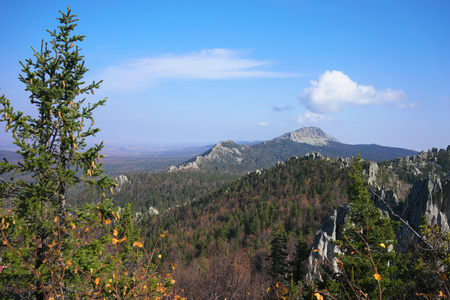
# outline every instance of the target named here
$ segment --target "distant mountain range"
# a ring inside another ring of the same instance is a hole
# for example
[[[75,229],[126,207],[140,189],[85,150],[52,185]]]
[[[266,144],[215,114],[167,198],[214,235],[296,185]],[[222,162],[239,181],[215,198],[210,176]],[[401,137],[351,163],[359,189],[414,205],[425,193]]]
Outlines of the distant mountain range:
[[[308,153],[317,152],[326,157],[332,158],[336,158],[340,157],[345,158],[354,156],[359,152],[362,158],[378,162],[395,158],[416,155],[417,151],[400,148],[382,146],[374,144],[369,145],[365,144],[352,145],[343,143],[337,139],[327,134],[321,129],[317,127],[304,127],[295,131],[286,133],[269,141],[251,145],[240,145],[230,140],[221,142],[202,154],[194,157],[184,163],[177,166],[172,166],[169,171],[186,170],[220,171],[224,172],[237,173],[241,174],[247,172],[269,167],[295,156],[303,156]]]

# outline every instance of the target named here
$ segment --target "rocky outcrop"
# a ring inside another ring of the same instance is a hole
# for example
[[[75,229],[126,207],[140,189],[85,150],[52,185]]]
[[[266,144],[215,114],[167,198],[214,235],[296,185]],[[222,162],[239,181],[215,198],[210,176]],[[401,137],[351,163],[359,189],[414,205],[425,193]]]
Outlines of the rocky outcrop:
[[[229,139],[228,141],[222,141],[209,150],[202,154],[178,166],[170,166],[169,172],[180,170],[191,169],[199,169],[201,165],[206,164],[210,162],[221,163],[227,163],[238,164],[242,163],[244,157],[244,153],[248,146],[244,145],[239,145]]]
[[[431,175],[430,177],[415,184],[411,190],[404,204],[400,204],[397,195],[391,190],[382,187],[377,189],[372,196],[375,204],[382,212],[386,216],[398,222],[400,216],[408,225],[403,223],[396,231],[398,242],[397,247],[397,251],[402,251],[407,249],[410,242],[417,238],[411,229],[418,232],[424,216],[430,225],[436,225],[446,232],[450,230],[449,222],[450,218],[450,176],[447,176],[442,179],[436,175]],[[321,279],[320,275],[321,265],[324,262],[331,262],[336,272],[338,271],[335,259],[335,255],[339,251],[333,243],[342,231],[346,215],[349,209],[348,205],[340,207],[331,214],[319,228],[316,235],[308,261],[308,269],[306,277],[310,281],[314,279]]]
[[[336,142],[340,143],[340,141],[333,137],[327,134],[321,129],[317,127],[304,127],[295,131],[286,133],[274,139],[274,140],[278,140],[287,139],[299,143],[303,143],[316,146],[320,146],[327,145],[331,142]]]
[[[324,159],[324,155],[323,157],[320,153],[316,152],[311,152],[313,153],[309,153],[305,154],[304,158],[319,159]]]
[[[450,205],[450,176],[447,176],[442,179],[436,175],[432,175],[432,176],[415,184],[405,202],[402,217],[409,222],[412,227],[417,230],[421,224],[423,216],[427,219],[428,223],[433,226],[436,225],[445,231],[449,231]]]
[[[153,207],[149,207],[148,213],[150,216],[155,215],[159,215],[159,211],[155,208]]]
[[[348,203],[343,206],[339,206],[337,210],[334,210],[331,214],[318,229],[313,243],[311,252],[308,261],[307,275],[306,277],[308,281],[317,280],[321,280],[321,271],[323,263],[330,263],[337,273],[337,264],[335,258],[335,254],[338,253],[338,247],[333,244],[337,237],[341,234],[343,225],[345,224],[346,215],[349,209]]]
[[[115,182],[119,185],[116,187],[116,191],[119,192],[120,192],[124,184],[129,183],[131,183],[129,179],[124,175],[119,175],[114,178]]]
[[[381,210],[385,216],[389,217],[393,220],[398,221],[398,218],[402,213],[399,200],[397,196],[394,191],[383,186],[384,187],[378,188],[374,191],[371,197],[374,202],[375,206]]]

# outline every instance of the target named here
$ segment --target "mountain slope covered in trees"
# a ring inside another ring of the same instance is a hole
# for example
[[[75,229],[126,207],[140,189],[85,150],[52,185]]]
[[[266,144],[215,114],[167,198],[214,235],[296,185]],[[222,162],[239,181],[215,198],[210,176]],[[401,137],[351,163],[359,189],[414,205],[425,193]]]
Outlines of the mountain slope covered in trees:
[[[261,143],[250,145],[252,146],[239,145],[231,141],[221,142],[202,154],[195,157],[176,167],[172,166],[170,171],[189,169],[222,172],[227,172],[237,174],[242,174],[259,169],[267,168],[295,156],[303,156],[308,153],[317,152],[326,157],[333,158],[341,157],[345,158],[354,156],[359,153],[362,158],[379,162],[384,160],[411,155],[415,155],[417,152],[413,150],[382,146],[374,144],[366,145],[362,144],[356,145],[345,144],[328,135],[319,128],[315,127],[305,127],[293,132],[287,133],[277,138]]]

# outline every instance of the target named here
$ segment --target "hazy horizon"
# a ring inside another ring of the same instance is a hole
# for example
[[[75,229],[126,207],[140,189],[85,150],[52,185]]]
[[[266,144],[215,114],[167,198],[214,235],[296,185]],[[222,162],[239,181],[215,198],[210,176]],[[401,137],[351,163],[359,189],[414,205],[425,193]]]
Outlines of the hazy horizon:
[[[54,30],[58,25],[59,10],[65,12],[68,4],[79,20],[75,33],[87,36],[80,46],[88,68],[86,82],[103,79],[104,83],[91,99],[96,101],[108,96],[107,104],[93,112],[96,124],[101,130],[95,141],[104,141],[107,146],[130,145],[209,145],[223,140],[246,141],[265,141],[306,126],[317,126],[346,144],[375,144],[421,151],[433,148],[446,148],[450,143],[448,115],[450,111],[450,34],[449,1],[325,1],[272,0],[250,1],[200,1],[193,0],[116,2],[112,1],[81,1],[55,0],[40,2],[27,0],[2,2],[3,16],[0,20],[2,47],[0,51],[0,92],[10,100],[14,108],[29,114],[33,111],[23,84],[17,79],[21,69],[19,62],[32,57],[31,47],[39,48],[41,40],[50,41],[46,29]],[[0,145],[11,143],[10,132],[6,133],[1,122]]]

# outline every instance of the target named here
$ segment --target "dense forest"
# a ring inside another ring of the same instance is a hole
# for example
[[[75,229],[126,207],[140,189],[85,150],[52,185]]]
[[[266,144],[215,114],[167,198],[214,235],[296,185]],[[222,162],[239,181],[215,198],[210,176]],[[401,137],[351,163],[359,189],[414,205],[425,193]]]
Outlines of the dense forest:
[[[131,203],[133,212],[145,212],[151,206],[159,210],[159,215],[141,215],[135,219],[135,225],[140,231],[149,250],[155,250],[155,262],[162,273],[173,271],[175,282],[174,289],[177,294],[192,299],[210,299],[216,293],[235,299],[274,298],[282,286],[284,292],[295,298],[311,295],[312,291],[305,281],[306,263],[317,228],[334,209],[348,201],[349,169],[350,160],[326,159],[317,154],[303,157],[295,157],[266,170],[257,170],[239,178],[228,173],[189,171],[169,173],[137,173],[127,174],[130,182],[123,185],[121,191],[111,196],[115,204],[124,207],[125,203]],[[445,177],[450,171],[450,150],[433,149],[413,156],[390,160],[379,164],[375,180],[376,184],[396,188],[403,201],[414,183],[433,173]],[[372,163],[365,161],[363,165],[363,178],[367,179]],[[79,203],[92,200],[92,195],[84,193],[82,198],[78,198]],[[268,287],[272,287],[272,292],[267,292]]]
[[[200,294],[204,292],[197,286],[202,286],[215,290],[210,281],[218,280],[210,272],[219,272],[215,268],[231,268],[229,276],[241,276],[241,280],[235,283],[237,289],[253,289],[253,293],[241,299],[254,299],[255,295],[263,293],[271,283],[273,270],[281,266],[272,264],[270,256],[276,228],[285,239],[281,248],[287,259],[280,262],[282,269],[292,273],[291,279],[299,279],[303,277],[305,259],[318,225],[328,216],[329,212],[347,201],[346,188],[348,181],[348,170],[333,160],[306,158],[293,158],[270,169],[260,172],[253,172],[207,196],[172,210],[165,214],[147,218],[140,225],[142,235],[154,245],[160,232],[166,232],[166,238],[162,240],[157,252],[163,257],[162,270],[169,268],[171,263],[175,262],[179,265],[174,275],[177,280],[177,293],[191,299],[209,299]],[[244,261],[238,268],[232,269],[236,261]],[[249,282],[260,283],[249,286]],[[196,283],[192,282],[192,278],[196,278]],[[232,266],[222,265],[226,262]],[[218,262],[222,266],[214,266]]]
[[[141,213],[146,214],[151,206],[162,213],[175,206],[179,206],[212,193],[223,185],[237,179],[235,175],[215,173],[199,172],[177,172],[173,173],[161,172],[155,172],[149,173],[126,173],[125,176],[129,180],[120,187],[120,192],[111,193],[107,194],[114,204],[123,208],[127,203],[131,204],[131,209],[133,213]],[[97,203],[103,198],[99,195],[95,195],[87,190],[85,190],[71,197],[68,201],[75,206],[80,206],[85,203]]]

